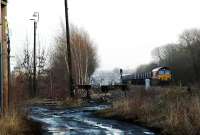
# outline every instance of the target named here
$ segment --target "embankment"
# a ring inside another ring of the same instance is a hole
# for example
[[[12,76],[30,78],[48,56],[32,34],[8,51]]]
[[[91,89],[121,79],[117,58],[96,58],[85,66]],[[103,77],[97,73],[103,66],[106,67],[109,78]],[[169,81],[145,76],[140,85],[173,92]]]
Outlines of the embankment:
[[[96,115],[107,118],[112,118],[126,121],[139,124],[152,129],[157,129],[161,134],[166,135],[170,134],[171,135],[200,135],[200,92],[198,91],[189,92],[185,90],[177,88],[165,88],[165,90],[161,89],[154,89],[147,91],[141,90],[132,90],[128,97],[124,97],[124,98],[113,101],[111,109],[104,110],[102,111],[96,112]]]

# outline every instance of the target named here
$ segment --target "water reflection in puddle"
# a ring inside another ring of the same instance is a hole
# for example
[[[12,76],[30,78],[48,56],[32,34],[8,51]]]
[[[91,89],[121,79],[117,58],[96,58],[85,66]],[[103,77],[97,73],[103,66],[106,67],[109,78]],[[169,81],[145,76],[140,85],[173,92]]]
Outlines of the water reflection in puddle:
[[[53,108],[37,107],[32,107],[31,110],[30,117],[34,120],[41,122],[43,125],[43,129],[47,132],[44,132],[44,135],[155,135],[154,133],[149,131],[149,130],[130,124],[113,120],[107,120],[99,118],[97,118],[91,115],[92,112],[96,110],[100,110],[109,107],[104,105],[100,105],[98,106],[92,106],[80,108],[72,109],[65,109],[65,110]]]

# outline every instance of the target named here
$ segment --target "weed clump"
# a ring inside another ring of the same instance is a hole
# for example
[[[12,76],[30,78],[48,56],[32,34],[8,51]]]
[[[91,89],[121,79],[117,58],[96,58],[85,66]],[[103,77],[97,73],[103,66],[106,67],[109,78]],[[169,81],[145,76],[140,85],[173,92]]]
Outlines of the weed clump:
[[[13,113],[4,114],[6,115],[0,117],[0,135],[31,135],[40,135],[41,133],[41,129],[40,124],[29,120],[24,116],[19,113],[15,112],[11,112]]]
[[[133,92],[129,97],[119,100],[113,102],[111,109],[100,112],[98,115],[103,116],[109,118],[113,117],[122,120],[130,121],[135,123],[139,123],[148,127],[152,128],[161,129],[161,134],[180,135],[200,135],[200,96],[199,92],[194,92],[190,93],[186,90],[183,90],[175,88],[170,88],[166,90],[154,90],[146,91],[142,90]]]
[[[80,107],[86,104],[86,101],[82,100],[84,99],[76,98],[66,98],[66,99],[60,102],[59,105],[65,107]]]

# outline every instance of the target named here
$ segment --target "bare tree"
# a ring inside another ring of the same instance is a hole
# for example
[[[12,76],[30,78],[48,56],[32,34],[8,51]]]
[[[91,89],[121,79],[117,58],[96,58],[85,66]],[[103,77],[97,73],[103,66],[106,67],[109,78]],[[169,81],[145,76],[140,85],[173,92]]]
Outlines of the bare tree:
[[[199,68],[200,70],[200,63],[199,65],[200,61],[200,30],[194,29],[190,29],[192,30],[187,30],[183,32],[184,33],[180,36],[179,41],[180,39],[180,44],[184,46],[187,51],[189,52],[190,60],[191,63],[194,71],[195,73],[195,79],[198,80],[200,79],[199,77],[200,73]]]
[[[152,52],[152,55],[155,60],[156,64],[157,62],[159,66],[170,66],[172,69],[173,73],[173,77],[176,81],[180,81],[180,80],[185,84],[199,82],[200,78],[200,70],[199,72],[200,66],[200,30],[196,29],[191,29],[185,31],[180,35],[178,44],[174,44],[174,43],[159,47],[155,48]],[[140,70],[145,68],[149,65],[145,65],[145,66],[139,68]]]
[[[71,37],[71,41],[70,39],[71,44],[72,64],[73,69],[72,73],[75,84],[88,84],[91,76],[97,67],[98,66],[98,62],[96,53],[96,49],[88,34],[83,30],[71,25],[70,31]],[[58,79],[54,81],[58,81],[59,85],[62,81],[62,86],[64,86],[64,92],[65,91],[66,91],[68,87],[67,83],[69,83],[68,80],[68,69],[67,54],[67,50],[65,32],[63,27],[61,34],[56,38],[56,45],[51,57],[51,66],[50,64],[51,69],[54,73],[56,79]],[[63,88],[59,88],[62,89],[63,89]]]
[[[29,47],[29,42],[30,41],[26,40],[25,46],[22,57],[18,59],[18,64],[17,64],[19,68],[20,69],[22,74],[24,75],[25,79],[28,83],[27,84],[27,91],[29,91],[29,96],[31,97],[38,96],[39,92],[39,86],[38,89],[35,94],[32,88],[33,88],[33,79],[32,81],[33,75],[33,57],[31,49]],[[39,46],[38,52],[36,65],[38,70],[37,71],[37,79],[41,79],[40,78],[45,71],[46,59],[47,55],[46,57],[45,51],[43,48],[42,50]]]

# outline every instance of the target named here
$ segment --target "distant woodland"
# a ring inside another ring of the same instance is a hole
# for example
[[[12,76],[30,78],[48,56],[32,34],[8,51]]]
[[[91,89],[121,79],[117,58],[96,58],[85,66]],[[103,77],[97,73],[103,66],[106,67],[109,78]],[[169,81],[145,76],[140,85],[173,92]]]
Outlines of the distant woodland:
[[[200,30],[198,29],[189,29],[191,30],[186,30],[179,36],[178,41],[177,43],[170,43],[163,46],[158,47],[153,50],[152,51],[152,55],[154,59],[151,63],[143,65],[141,65],[137,68],[136,72],[140,73],[141,72],[146,72],[151,71],[154,67],[161,66],[170,66],[173,72],[173,80],[175,84],[179,84],[180,83],[184,85],[189,85],[194,84],[198,85],[198,84],[200,80]]]

